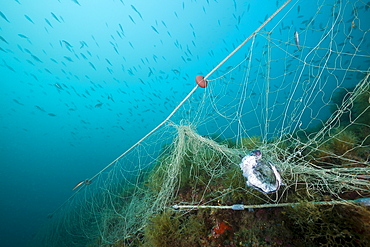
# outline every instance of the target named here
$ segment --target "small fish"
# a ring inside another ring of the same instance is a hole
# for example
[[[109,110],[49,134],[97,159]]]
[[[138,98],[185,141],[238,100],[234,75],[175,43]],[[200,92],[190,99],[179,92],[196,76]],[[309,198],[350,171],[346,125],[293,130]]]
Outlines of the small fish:
[[[153,72],[149,67],[149,72],[147,77],[150,77],[153,73]]]
[[[83,184],[88,185],[89,185],[93,182],[92,181],[91,179],[86,179],[84,180],[83,180],[76,184],[74,188],[73,187],[72,192],[74,190]]]
[[[128,15],[131,21],[135,24],[136,24],[132,17],[129,15]]]
[[[73,62],[72,58],[65,56],[63,57],[70,62]]]
[[[138,10],[132,5],[131,4],[132,9],[139,15],[142,20],[143,20],[142,16]]]
[[[0,16],[9,23],[11,22],[7,19],[7,17],[3,14],[4,13],[0,11]]]
[[[60,41],[66,45],[66,47],[72,47],[72,45],[66,41],[65,40],[62,40]]]
[[[104,103],[99,103],[95,105],[95,108],[100,108],[103,104]]]
[[[84,184],[85,180],[83,180],[81,181],[74,186],[72,190],[73,191],[74,190],[83,184]]]
[[[105,59],[110,66],[113,66],[111,62],[107,59]]]
[[[20,103],[18,100],[14,99],[13,100],[14,102],[18,104],[23,106],[25,104]]]
[[[0,40],[6,43],[6,44],[10,44],[1,36],[0,35]]]
[[[81,6],[79,2],[76,0],[72,0],[72,1],[80,6]]]
[[[96,70],[96,67],[90,62],[89,61],[90,66],[95,70]]]
[[[55,20],[56,20],[60,23],[61,23],[59,19],[57,17],[52,11],[51,14]]]
[[[24,15],[27,20],[34,24],[35,24],[31,18],[29,16],[25,15]]]
[[[159,34],[159,33],[155,27],[153,26],[151,26],[154,31]]]
[[[45,18],[44,19],[45,21],[52,29],[53,27],[49,20]]]
[[[297,31],[294,33],[294,37],[296,45],[298,49],[299,50],[300,50],[299,39],[299,35]]]
[[[83,58],[83,59],[87,60],[87,58],[84,54],[80,53],[80,54]]]
[[[25,39],[30,39],[28,37],[22,34],[18,34],[18,36]]]
[[[81,47],[80,45],[80,49],[84,47],[84,46],[88,47],[87,46],[86,42],[82,41],[80,41]]]
[[[36,56],[31,54],[31,57],[36,61],[42,63],[42,61]]]
[[[14,72],[16,72],[12,67],[6,64],[4,65],[10,70]]]
[[[46,112],[42,107],[35,105],[36,108],[43,112]]]

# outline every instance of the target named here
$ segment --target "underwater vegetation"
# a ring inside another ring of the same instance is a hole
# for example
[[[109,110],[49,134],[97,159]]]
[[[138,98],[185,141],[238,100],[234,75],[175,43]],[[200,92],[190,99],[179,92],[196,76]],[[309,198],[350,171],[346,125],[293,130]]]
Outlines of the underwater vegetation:
[[[241,138],[240,142],[239,143],[239,147],[245,149],[250,150],[254,150],[261,146],[263,144],[262,139],[261,137],[253,136],[251,137],[247,137]]]
[[[199,219],[199,216],[192,214],[183,216],[174,214],[170,211],[166,211],[153,217],[145,229],[144,233],[145,237],[145,241],[143,246],[164,246],[162,247],[171,246],[195,246],[199,243],[202,236],[205,231],[205,225],[203,221]]]
[[[341,116],[341,122],[345,125],[343,126],[348,126],[348,130],[354,132],[357,136],[360,142],[365,145],[370,145],[370,81],[368,76],[363,80],[368,80],[362,84],[362,88],[355,93],[355,88],[341,88],[334,96],[332,100],[333,103],[332,108],[333,113],[334,112],[341,108],[339,106],[349,98],[347,106],[340,111],[344,112]]]
[[[311,145],[308,150],[312,151],[312,156],[310,156],[316,164],[323,166],[344,166],[348,167],[353,166],[363,166],[360,164],[370,160],[370,151],[370,83],[368,82],[363,84],[362,88],[356,92],[354,92],[355,88],[345,89],[347,88],[341,88],[333,97],[331,110],[333,115],[340,111],[341,115],[333,128],[329,130],[325,136],[318,142],[314,145]],[[349,160],[354,160],[359,162],[349,162]]]
[[[349,89],[343,89],[337,95],[349,95],[350,103],[345,106],[345,114],[338,116],[334,126],[320,135],[319,129],[323,126],[314,127],[304,133],[294,133],[282,138],[263,141],[261,137],[244,137],[237,140],[215,138],[202,136],[196,133],[191,126],[176,126],[178,135],[172,144],[165,145],[155,165],[141,174],[138,184],[124,188],[120,197],[130,199],[120,204],[122,211],[130,211],[129,217],[117,219],[111,218],[106,224],[112,232],[123,228],[127,222],[132,221],[132,228],[138,229],[127,234],[122,234],[122,241],[108,246],[279,246],[370,246],[370,208],[352,203],[336,205],[318,205],[311,202],[341,200],[351,200],[370,196],[369,173],[367,168],[369,163],[370,109],[369,104],[370,92],[368,86],[354,97]],[[238,165],[245,154],[256,149],[261,149],[263,153],[271,156],[271,161],[281,172],[284,184],[277,193],[264,194],[246,185],[246,181]],[[253,205],[300,202],[296,206],[257,208],[253,210],[237,210],[214,208],[190,209],[174,209],[172,205],[189,205],[228,206],[236,204]],[[339,109],[343,110],[343,96],[334,96],[333,101],[333,114]],[[98,245],[104,246],[103,242],[97,241]]]
[[[325,244],[328,246],[368,246],[370,238],[370,229],[369,225],[370,221],[370,212],[368,208],[356,205],[334,206],[336,207],[326,206],[319,206],[307,203],[303,203],[295,207],[288,207],[285,209],[285,213],[290,220],[290,228],[297,234],[301,233],[305,243],[310,243],[306,246],[316,246]]]

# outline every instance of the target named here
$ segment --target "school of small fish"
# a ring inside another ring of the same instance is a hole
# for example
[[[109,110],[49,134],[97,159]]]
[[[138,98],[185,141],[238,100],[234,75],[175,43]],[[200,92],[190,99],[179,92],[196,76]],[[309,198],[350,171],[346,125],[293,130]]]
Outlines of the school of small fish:
[[[198,32],[199,24],[196,19],[187,20],[185,14],[191,3],[183,1],[175,12],[156,15],[156,19],[151,20],[148,11],[144,11],[142,5],[128,4],[121,0],[117,4],[123,15],[117,18],[116,23],[104,22],[101,28],[106,28],[105,39],[92,33],[89,37],[79,37],[74,39],[60,31],[70,25],[70,16],[63,15],[60,10],[54,9],[44,16],[29,12],[19,12],[15,15],[0,8],[0,53],[8,57],[1,59],[0,66],[14,74],[25,74],[30,80],[24,83],[48,96],[50,89],[53,94],[60,97],[59,101],[65,111],[64,113],[48,104],[40,102],[31,103],[34,111],[49,117],[56,118],[67,115],[79,118],[79,122],[88,129],[92,122],[78,114],[81,110],[97,111],[102,110],[116,112],[115,128],[124,131],[127,125],[144,124],[149,127],[148,116],[152,118],[156,115],[166,116],[185,94],[184,88],[188,89],[194,86],[194,75],[208,72],[187,70],[187,66],[197,67],[200,61],[213,60],[205,68],[210,69],[219,58],[231,52],[238,45],[239,39],[232,43],[225,37],[218,41],[223,44],[222,52],[212,49],[207,50],[201,55],[207,59],[202,59],[199,54],[205,45],[197,42],[202,33]],[[289,72],[291,64],[306,48],[302,43],[310,34],[306,27],[312,32],[325,29],[323,22],[317,23],[314,17],[303,15],[301,5],[296,5],[294,11],[294,25],[287,24],[282,20],[276,32],[286,38],[293,56],[286,60],[285,73]],[[242,9],[237,1],[233,0],[232,8],[234,13],[229,16],[234,24],[233,28],[241,32],[240,27],[250,14],[250,4],[245,4]],[[355,9],[350,18],[343,21],[349,31],[358,28],[358,21],[354,18],[360,10],[368,11],[370,2]],[[8,36],[2,30],[16,22],[28,27]],[[198,15],[208,16],[210,0],[200,3]],[[14,93],[13,103],[22,107],[28,106],[30,102]],[[38,34],[45,38],[47,46],[40,47],[32,30],[37,26]],[[86,3],[76,0],[71,0],[72,8],[76,10],[84,8]],[[143,37],[143,42],[134,42],[132,28],[138,28],[137,36]],[[168,54],[155,53],[159,45],[168,47]],[[163,95],[163,90],[156,86],[164,84],[172,94]],[[222,28],[223,19],[214,20],[214,28]],[[262,93],[251,89],[250,97],[258,97]],[[234,69],[233,65],[219,70],[221,74]],[[144,54],[140,51],[147,47],[146,55],[136,57],[132,54]],[[185,33],[188,43],[182,40],[178,33]],[[276,103],[282,103],[290,95],[284,95],[283,99],[277,99]],[[77,97],[83,100],[83,104],[70,100]],[[261,58],[255,57],[252,62],[262,63]],[[256,71],[258,76],[265,77],[262,71]],[[167,21],[169,16],[178,22]],[[320,63],[320,59],[315,59],[311,63]],[[20,7],[23,2],[15,0]],[[170,66],[173,64],[183,64],[180,66]],[[341,42],[338,47],[347,45]],[[118,85],[111,89],[110,84]],[[125,110],[117,111],[118,106]],[[276,0],[276,7],[281,4]],[[261,22],[268,18],[267,14]],[[352,77],[351,72],[346,77]],[[342,66],[349,62],[344,61]],[[253,44],[258,47],[260,43]],[[232,76],[231,81],[236,80]],[[236,92],[230,91],[230,95]],[[122,116],[125,116],[123,124]]]

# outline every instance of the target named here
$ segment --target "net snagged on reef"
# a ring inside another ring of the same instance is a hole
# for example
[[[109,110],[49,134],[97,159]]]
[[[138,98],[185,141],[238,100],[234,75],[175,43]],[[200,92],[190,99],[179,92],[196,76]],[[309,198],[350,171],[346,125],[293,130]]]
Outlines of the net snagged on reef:
[[[360,1],[327,1],[319,4],[303,28],[299,32],[300,42],[298,48],[294,38],[294,32],[283,24],[284,18],[295,13],[296,4],[268,30],[256,33],[244,47],[217,72],[212,80],[208,78],[208,86],[203,91],[192,94],[177,111],[172,118],[123,155],[91,180],[91,184],[84,183],[71,198],[50,216],[50,222],[35,240],[46,246],[222,246],[299,245],[305,242],[314,245],[325,243],[339,246],[368,245],[370,240],[370,229],[367,225],[370,221],[370,211],[365,207],[352,203],[335,206],[316,205],[310,202],[350,200],[370,196],[370,83],[369,24],[366,20],[369,6]],[[253,150],[260,150],[263,156],[276,167],[282,178],[282,184],[277,192],[266,194],[246,185],[246,180],[239,166],[243,157]],[[225,206],[239,204],[250,205],[288,203],[302,202],[294,207],[237,211],[213,208],[195,210],[191,208],[175,210],[172,205],[205,206]],[[255,53],[256,48],[262,46],[262,52]]]

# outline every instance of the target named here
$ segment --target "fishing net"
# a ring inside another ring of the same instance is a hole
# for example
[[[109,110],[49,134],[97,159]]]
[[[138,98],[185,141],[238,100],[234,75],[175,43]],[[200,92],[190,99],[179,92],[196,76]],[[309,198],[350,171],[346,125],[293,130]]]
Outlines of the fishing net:
[[[360,1],[334,2],[317,2],[308,20],[297,19],[305,25],[298,30],[299,44],[290,23],[283,23],[286,16],[297,15],[298,5],[288,6],[289,10],[250,38],[249,42],[207,79],[208,87],[198,89],[187,98],[170,119],[130,149],[91,179],[91,184],[86,183],[77,188],[77,192],[50,216],[50,222],[37,240],[47,246],[163,246],[179,243],[179,238],[185,239],[190,247],[213,242],[225,244],[226,239],[219,240],[222,233],[232,228],[234,232],[241,228],[232,225],[232,216],[214,212],[194,214],[191,208],[174,212],[173,205],[203,205],[216,206],[239,204],[270,204],[305,201],[336,200],[364,197],[370,195],[370,120],[369,23],[367,15],[369,6]],[[283,183],[277,193],[265,194],[247,185],[239,166],[242,157],[257,149],[278,169]],[[318,223],[311,216],[300,219]],[[258,242],[250,233],[243,232],[252,240]],[[240,224],[248,224],[244,215]],[[208,232],[209,237],[203,237],[201,231]],[[326,237],[315,235],[318,240]],[[239,239],[234,234],[234,243]],[[257,48],[263,51],[256,53]]]

